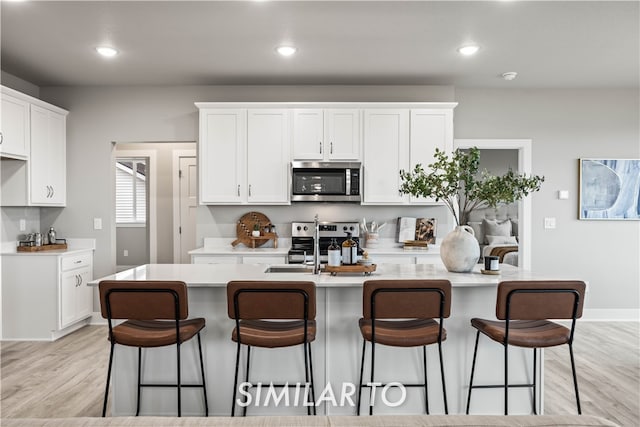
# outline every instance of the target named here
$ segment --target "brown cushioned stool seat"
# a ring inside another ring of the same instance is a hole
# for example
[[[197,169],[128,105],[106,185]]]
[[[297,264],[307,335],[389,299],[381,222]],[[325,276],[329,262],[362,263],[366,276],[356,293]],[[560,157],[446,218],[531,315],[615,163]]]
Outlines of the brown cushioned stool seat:
[[[509,344],[521,347],[534,348],[548,347],[565,344],[569,341],[571,332],[569,328],[553,322],[544,320],[522,320],[520,321],[511,321],[509,327]],[[472,326],[493,340],[499,342],[504,341],[505,333],[505,322],[487,320],[474,317],[471,321]]]
[[[392,346],[401,347],[409,347],[422,346],[437,343],[439,334],[439,323],[432,319],[414,319],[402,321],[392,321],[376,320],[375,327],[375,337],[376,343]],[[372,320],[360,319],[359,322],[360,331],[364,339],[368,341],[372,341]],[[441,340],[446,340],[446,331],[443,327]]]
[[[171,345],[176,343],[176,331],[175,322],[169,321],[150,321],[128,320],[113,328],[113,337],[116,343],[121,345],[141,347],[157,347]],[[184,342],[189,340],[198,334],[205,326],[205,318],[194,318],[179,322],[180,337],[180,341]]]
[[[241,320],[241,340],[242,344],[259,347],[271,348],[284,347],[302,344],[305,342],[304,335],[304,321],[282,321],[278,322],[257,320]],[[316,333],[316,325],[315,321],[308,321],[307,326],[307,342],[314,342]],[[232,333],[232,340],[238,343],[237,330],[235,327]]]

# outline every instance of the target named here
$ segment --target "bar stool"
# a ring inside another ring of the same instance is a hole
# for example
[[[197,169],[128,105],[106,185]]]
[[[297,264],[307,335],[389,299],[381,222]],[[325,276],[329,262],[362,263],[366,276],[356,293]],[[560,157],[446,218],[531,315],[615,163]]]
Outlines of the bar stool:
[[[110,352],[107,379],[104,398],[102,416],[106,416],[106,411],[109,387],[115,344],[138,347],[137,395],[136,416],[140,413],[140,396],[142,387],[177,387],[177,396],[178,417],[181,417],[181,387],[202,387],[206,417],[208,414],[208,407],[200,336],[200,332],[205,326],[205,318],[187,319],[188,312],[187,288],[185,282],[173,281],[100,281],[99,289],[102,316],[108,320],[110,347]],[[142,348],[162,347],[176,344],[177,380],[176,384],[142,384]],[[197,335],[202,384],[181,384],[181,344],[189,340]],[[128,319],[114,327],[112,320]]]
[[[375,344],[399,347],[415,347],[422,346],[423,354],[424,383],[404,385],[410,387],[425,387],[425,411],[429,415],[429,408],[427,384],[426,345],[437,343],[438,347],[445,414],[448,414],[448,409],[441,342],[446,339],[446,331],[443,326],[443,319],[449,317],[451,301],[451,283],[447,280],[370,280],[363,283],[363,317],[358,321],[363,342],[357,408],[357,415],[360,415],[360,407],[362,388],[369,386],[363,384],[363,377],[366,342],[371,342],[371,363],[370,382],[374,383]],[[373,406],[370,402],[369,415],[373,415]]]
[[[533,412],[537,414],[536,403],[536,367],[537,349],[568,344],[570,356],[578,414],[581,414],[578,386],[572,345],[576,321],[582,314],[586,284],[581,281],[504,281],[498,284],[496,311],[497,321],[475,318],[471,318],[471,326],[477,329],[467,403],[466,414],[469,414],[472,388],[504,388],[504,414],[508,416],[508,387],[533,387]],[[504,385],[473,385],[473,380],[480,333],[504,346]],[[508,349],[509,345],[528,348],[533,348],[533,384],[508,384]],[[546,319],[572,319],[571,329]]]
[[[314,282],[302,281],[232,281],[227,284],[228,317],[235,320],[235,327],[232,333],[232,340],[237,343],[237,348],[231,416],[235,416],[235,412],[241,345],[247,345],[245,382],[249,384],[249,374],[251,347],[276,348],[303,345],[305,372],[305,387],[310,386],[310,398],[315,402],[311,345],[316,336],[316,287]],[[307,415],[316,414],[315,403],[311,412],[311,406],[307,407]],[[296,387],[296,385],[282,384],[272,384],[273,387]],[[243,409],[243,416],[246,416],[247,405]]]

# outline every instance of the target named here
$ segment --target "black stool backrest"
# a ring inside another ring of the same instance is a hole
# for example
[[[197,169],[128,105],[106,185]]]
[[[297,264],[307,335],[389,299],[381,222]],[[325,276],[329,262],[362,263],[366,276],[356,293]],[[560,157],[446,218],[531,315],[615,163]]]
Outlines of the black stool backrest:
[[[582,281],[560,280],[541,280],[537,281],[504,281],[498,284],[496,315],[498,319],[523,320],[568,319],[580,318],[582,314],[586,284]]]
[[[370,319],[375,315],[375,319],[430,318],[448,318],[450,314],[451,298],[451,283],[447,280],[368,280],[363,283],[363,319]],[[375,303],[375,312],[374,314],[372,308]]]
[[[109,319],[161,320],[171,320],[186,319],[188,315],[187,287],[185,283],[180,281],[140,281],[104,280],[99,283],[99,288],[102,317]]]
[[[306,310],[306,320],[314,320],[316,315],[316,286],[314,282],[306,281],[232,281],[227,284],[228,317],[232,319],[305,319]]]

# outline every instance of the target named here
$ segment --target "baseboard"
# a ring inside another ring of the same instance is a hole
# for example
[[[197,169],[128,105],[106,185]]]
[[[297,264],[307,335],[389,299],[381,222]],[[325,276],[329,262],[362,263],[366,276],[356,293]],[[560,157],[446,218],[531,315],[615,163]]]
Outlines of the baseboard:
[[[90,325],[107,325],[107,321],[102,316],[100,312],[93,312],[89,322]]]
[[[583,316],[581,321],[640,321],[640,309],[585,309],[583,311]]]

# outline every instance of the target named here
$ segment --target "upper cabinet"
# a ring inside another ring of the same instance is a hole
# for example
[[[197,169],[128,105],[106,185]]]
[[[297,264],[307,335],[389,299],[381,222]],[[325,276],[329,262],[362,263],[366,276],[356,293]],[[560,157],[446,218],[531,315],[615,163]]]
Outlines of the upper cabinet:
[[[26,160],[29,154],[30,141],[29,126],[29,103],[10,95],[5,94],[3,89],[1,96],[0,153],[3,157],[7,157]]]
[[[289,204],[289,162],[290,156],[289,111],[285,109],[234,109],[200,108],[199,162],[200,204]]]
[[[400,169],[409,170],[420,162],[426,169],[432,161],[436,147],[449,153],[453,146],[453,113],[456,103],[285,103],[195,103],[200,110],[199,160],[200,204],[290,204],[290,161],[361,161],[363,166],[362,174],[363,190],[362,205],[399,205],[436,203],[432,200],[413,198],[400,193]]]
[[[363,204],[376,205],[421,204],[435,203],[434,200],[415,198],[400,193],[401,182],[399,171],[412,169],[418,162],[427,169],[434,159],[435,147],[450,153],[453,147],[453,109],[456,103],[434,103],[425,108],[366,109],[364,113],[364,172],[364,187]]]
[[[2,206],[53,206],[60,207],[66,205],[66,121],[67,111],[37,99],[3,87],[2,92],[2,130],[3,146],[6,141],[11,140],[10,144],[2,149]],[[21,147],[11,149],[7,151],[7,147]],[[25,146],[27,151],[21,151]]]
[[[293,160],[317,160],[321,161],[342,160],[360,160],[360,153],[361,139],[360,135],[361,123],[360,109],[339,108],[341,109],[294,109],[293,114]]]

